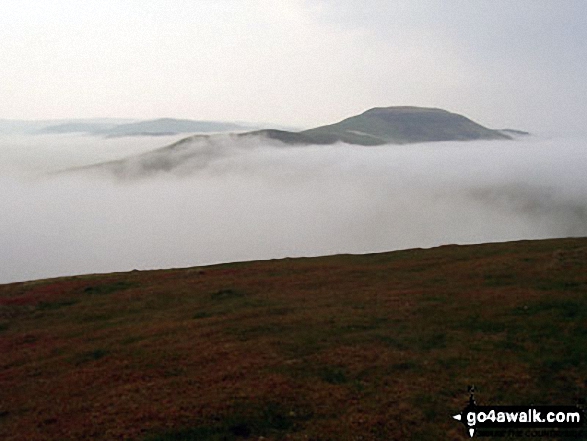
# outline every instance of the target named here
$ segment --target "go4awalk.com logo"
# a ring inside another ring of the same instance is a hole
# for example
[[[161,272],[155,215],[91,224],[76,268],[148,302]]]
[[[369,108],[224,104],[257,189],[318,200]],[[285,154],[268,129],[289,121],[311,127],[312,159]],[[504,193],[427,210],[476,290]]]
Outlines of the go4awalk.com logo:
[[[477,436],[492,436],[496,435],[518,437],[535,437],[561,436],[563,433],[576,439],[587,434],[584,430],[586,421],[584,411],[576,406],[477,406],[474,396],[475,390],[472,385],[469,389],[470,396],[468,405],[459,413],[453,416],[454,419],[463,423],[470,437]]]

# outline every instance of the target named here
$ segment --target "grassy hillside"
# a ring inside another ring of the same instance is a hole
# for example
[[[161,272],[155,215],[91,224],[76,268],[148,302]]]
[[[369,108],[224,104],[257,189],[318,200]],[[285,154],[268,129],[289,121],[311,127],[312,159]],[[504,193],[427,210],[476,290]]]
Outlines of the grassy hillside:
[[[463,426],[450,418],[467,404],[467,385],[476,384],[478,404],[574,404],[587,397],[587,239],[564,239],[469,246],[451,246],[358,256],[339,256],[237,263],[195,268],[82,276],[0,285],[0,440],[92,439],[175,440],[183,439],[402,440],[466,439]]]
[[[340,122],[299,132],[291,132],[280,130],[263,130],[245,133],[241,136],[261,135],[272,139],[276,139],[288,144],[332,144],[338,142],[368,146],[372,145],[395,144],[462,140],[497,139],[512,139],[505,131],[492,130],[484,127],[463,116],[440,109],[415,107],[388,107],[386,108],[373,108],[361,114],[346,119]]]

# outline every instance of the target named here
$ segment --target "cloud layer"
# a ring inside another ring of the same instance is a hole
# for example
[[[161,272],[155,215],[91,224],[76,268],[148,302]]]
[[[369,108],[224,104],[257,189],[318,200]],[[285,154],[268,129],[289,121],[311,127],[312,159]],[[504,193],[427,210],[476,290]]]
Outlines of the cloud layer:
[[[113,166],[61,174],[51,172],[151,151],[162,139],[97,140],[85,137],[53,136],[47,137],[0,138],[0,207],[0,283],[71,274],[191,266],[230,261],[344,253],[362,253],[454,243],[467,243],[587,235],[587,162],[584,139],[539,139],[533,137],[511,141],[448,142],[397,146],[363,147],[345,145],[290,147],[260,138],[238,139],[225,135],[212,141],[202,138],[183,144],[181,149],[162,150],[157,155],[135,156]],[[154,157],[170,163],[171,167],[149,167]]]

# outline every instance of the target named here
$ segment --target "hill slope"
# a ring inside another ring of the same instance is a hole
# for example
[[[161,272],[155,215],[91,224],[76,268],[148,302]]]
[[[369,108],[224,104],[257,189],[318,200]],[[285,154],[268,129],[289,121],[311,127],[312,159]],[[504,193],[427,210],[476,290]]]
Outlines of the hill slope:
[[[359,115],[351,117],[337,123],[319,127],[299,132],[292,132],[276,130],[264,130],[243,134],[243,136],[252,135],[261,135],[290,144],[332,144],[338,142],[360,145],[400,144],[459,140],[500,139],[512,139],[509,135],[501,131],[488,129],[463,116],[440,109],[415,107],[389,107],[385,108],[373,108]]]
[[[340,141],[357,144],[374,145],[389,143],[396,143],[401,144],[410,143],[460,140],[495,139],[508,139],[509,137],[498,131],[488,129],[463,116],[439,109],[412,107],[389,107],[387,108],[375,108],[332,125],[325,126],[301,132],[305,135],[324,142]]]
[[[180,119],[166,118],[141,121],[129,121],[122,123],[117,123],[114,121],[93,121],[79,120],[69,121],[57,124],[52,124],[38,130],[37,133],[41,134],[45,133],[49,134],[56,133],[86,133],[111,137],[134,136],[158,136],[187,133],[204,132],[220,132],[242,130],[245,128],[235,123],[211,121],[204,121]]]
[[[50,125],[41,129],[36,132],[38,134],[58,134],[81,133],[100,135],[108,132],[122,124],[103,122],[104,123],[96,122],[75,121],[71,122],[68,122]],[[127,122],[122,125],[128,124]]]
[[[463,427],[449,416],[461,411],[468,399],[467,385],[476,384],[478,404],[524,405],[533,403],[571,405],[587,397],[587,362],[584,355],[587,337],[587,238],[419,249],[358,256],[347,255],[215,265],[211,267],[81,276],[0,286],[0,438],[6,440],[93,439],[175,440],[180,439],[306,439],[338,440],[443,439],[468,439]]]
[[[209,121],[201,121],[165,118],[136,122],[128,124],[119,125],[105,132],[106,135],[111,137],[120,136],[155,136],[195,132],[221,132],[243,130],[242,126],[233,123]]]

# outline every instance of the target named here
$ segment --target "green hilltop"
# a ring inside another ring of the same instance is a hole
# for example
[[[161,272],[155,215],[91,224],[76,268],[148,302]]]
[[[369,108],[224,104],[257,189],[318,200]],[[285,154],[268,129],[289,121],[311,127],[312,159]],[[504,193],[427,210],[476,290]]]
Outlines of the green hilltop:
[[[509,135],[501,131],[486,128],[461,115],[435,108],[428,108],[401,106],[399,107],[386,107],[370,109],[359,115],[353,116],[334,124],[327,125],[299,132],[292,132],[276,130],[264,130],[243,134],[247,135],[258,134],[290,144],[332,144],[338,142],[361,145],[405,144],[412,143],[464,140],[484,140],[511,139]]]

